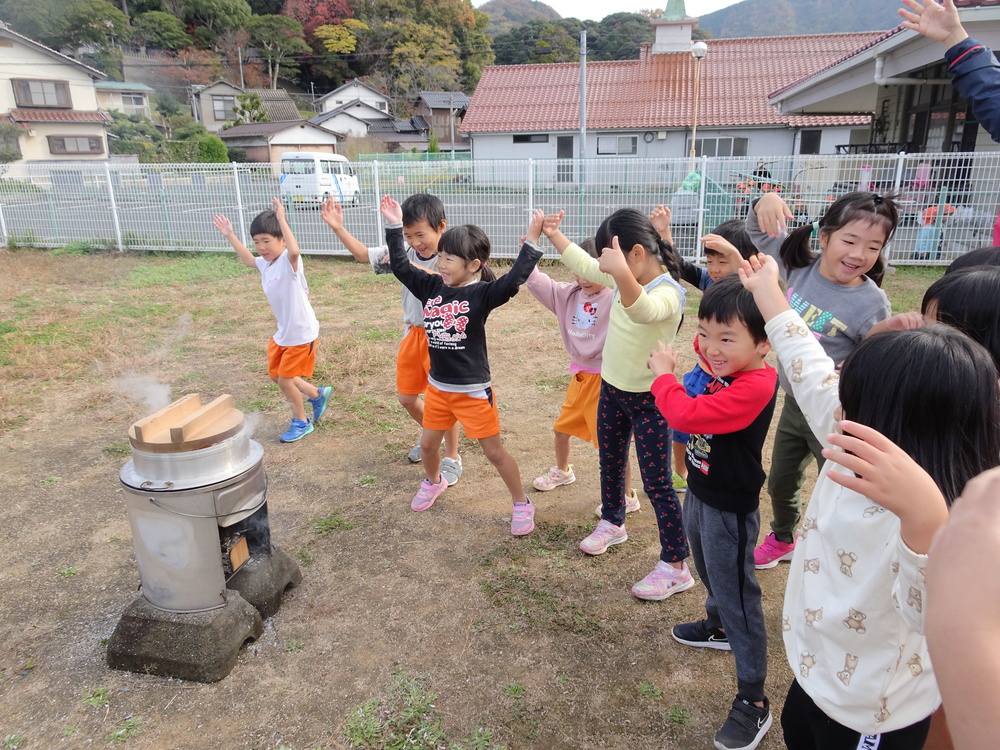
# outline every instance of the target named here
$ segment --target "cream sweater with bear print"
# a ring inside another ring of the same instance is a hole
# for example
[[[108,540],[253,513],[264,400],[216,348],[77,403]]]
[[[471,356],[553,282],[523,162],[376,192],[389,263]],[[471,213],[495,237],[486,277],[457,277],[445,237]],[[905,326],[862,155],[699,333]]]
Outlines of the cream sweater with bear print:
[[[786,586],[783,614],[783,637],[789,664],[799,684],[828,717],[866,736],[900,729],[929,716],[941,702],[923,634],[924,570],[927,558],[908,549],[901,539],[899,518],[866,497],[838,485],[825,476],[831,471],[848,471],[826,461],[804,514]],[[835,428],[834,412],[839,405],[838,382],[834,364],[798,314],[790,309],[769,321],[766,328],[770,342],[791,379],[792,393],[821,443],[829,448],[827,437]]]

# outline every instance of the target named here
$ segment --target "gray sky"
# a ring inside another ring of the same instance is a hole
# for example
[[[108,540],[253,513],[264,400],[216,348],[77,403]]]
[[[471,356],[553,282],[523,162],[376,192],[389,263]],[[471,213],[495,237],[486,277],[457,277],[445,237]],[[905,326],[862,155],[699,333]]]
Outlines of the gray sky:
[[[621,0],[612,6],[605,0],[542,0],[564,17],[574,17],[584,20],[599,20],[615,12],[636,12],[643,9],[666,7],[666,0]],[[740,0],[686,0],[685,7],[687,15],[697,17],[737,3]],[[477,7],[487,0],[473,0],[473,4]]]

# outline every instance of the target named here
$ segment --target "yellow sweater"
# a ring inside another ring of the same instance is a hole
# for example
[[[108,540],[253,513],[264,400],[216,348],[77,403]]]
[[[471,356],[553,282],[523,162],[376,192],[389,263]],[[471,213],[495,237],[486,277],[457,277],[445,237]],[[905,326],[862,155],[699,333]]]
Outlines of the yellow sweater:
[[[607,336],[603,350],[602,379],[620,390],[639,393],[649,391],[655,376],[645,365],[658,340],[668,344],[672,343],[680,324],[684,306],[685,292],[679,283],[665,273],[645,285],[638,299],[628,308],[623,306],[613,277],[600,271],[598,261],[575,244],[570,244],[562,254],[562,261],[573,273],[592,282],[615,288]]]

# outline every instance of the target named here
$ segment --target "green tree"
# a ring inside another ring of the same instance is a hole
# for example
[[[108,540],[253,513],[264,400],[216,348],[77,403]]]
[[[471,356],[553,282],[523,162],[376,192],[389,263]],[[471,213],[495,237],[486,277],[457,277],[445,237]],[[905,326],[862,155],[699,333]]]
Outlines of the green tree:
[[[597,26],[596,38],[591,46],[595,55],[590,59],[599,60],[631,60],[638,59],[640,45],[644,43],[653,43],[655,35],[649,19],[640,13],[621,12],[610,15],[601,20]]]
[[[537,63],[575,62],[579,60],[579,41],[569,34],[564,27],[553,25],[547,25],[540,31],[540,38],[536,41],[530,57],[530,62]]]
[[[271,122],[269,118],[260,95],[255,93],[245,93],[237,95],[234,110],[235,118],[231,125],[227,125],[227,127],[256,122]]]
[[[216,135],[209,134],[203,137],[198,141],[199,147],[199,161],[207,163],[225,163],[228,159],[228,150],[224,142]]]
[[[225,29],[236,28],[244,28],[251,19],[252,11],[246,0],[183,0],[187,20],[203,26],[216,34]]]
[[[103,50],[113,47],[118,42],[129,39],[131,32],[126,15],[105,0],[75,0],[69,7],[62,10],[59,15],[61,23],[53,38],[57,46],[75,48],[87,45]]]
[[[428,134],[428,146],[426,150],[429,153],[440,153],[439,140],[436,131],[432,128]]]
[[[0,122],[0,165],[4,165],[9,164],[22,158],[22,154],[19,145],[19,139],[21,135],[24,135],[25,131],[13,123],[7,122]],[[2,174],[4,168],[0,168],[0,174]]]
[[[298,72],[298,65],[294,56],[311,53],[311,48],[304,42],[302,24],[293,18],[280,15],[255,17],[246,25],[252,39],[266,63],[271,88],[276,90],[278,77],[282,67],[289,76]]]
[[[173,50],[188,46],[192,43],[192,39],[185,31],[184,25],[178,17],[161,11],[151,11],[132,17],[132,39],[144,47],[148,45],[162,49]]]

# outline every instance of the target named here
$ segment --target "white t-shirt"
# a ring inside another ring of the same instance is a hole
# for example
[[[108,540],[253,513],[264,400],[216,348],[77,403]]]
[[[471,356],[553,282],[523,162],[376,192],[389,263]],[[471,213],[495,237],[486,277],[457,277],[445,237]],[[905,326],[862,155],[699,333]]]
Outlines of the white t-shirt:
[[[286,251],[270,263],[259,257],[255,258],[256,265],[262,276],[262,287],[277,321],[278,327],[273,337],[276,344],[285,348],[310,343],[318,338],[319,324],[308,298],[309,292],[305,276],[302,257],[298,259],[297,270],[293,270]]]

